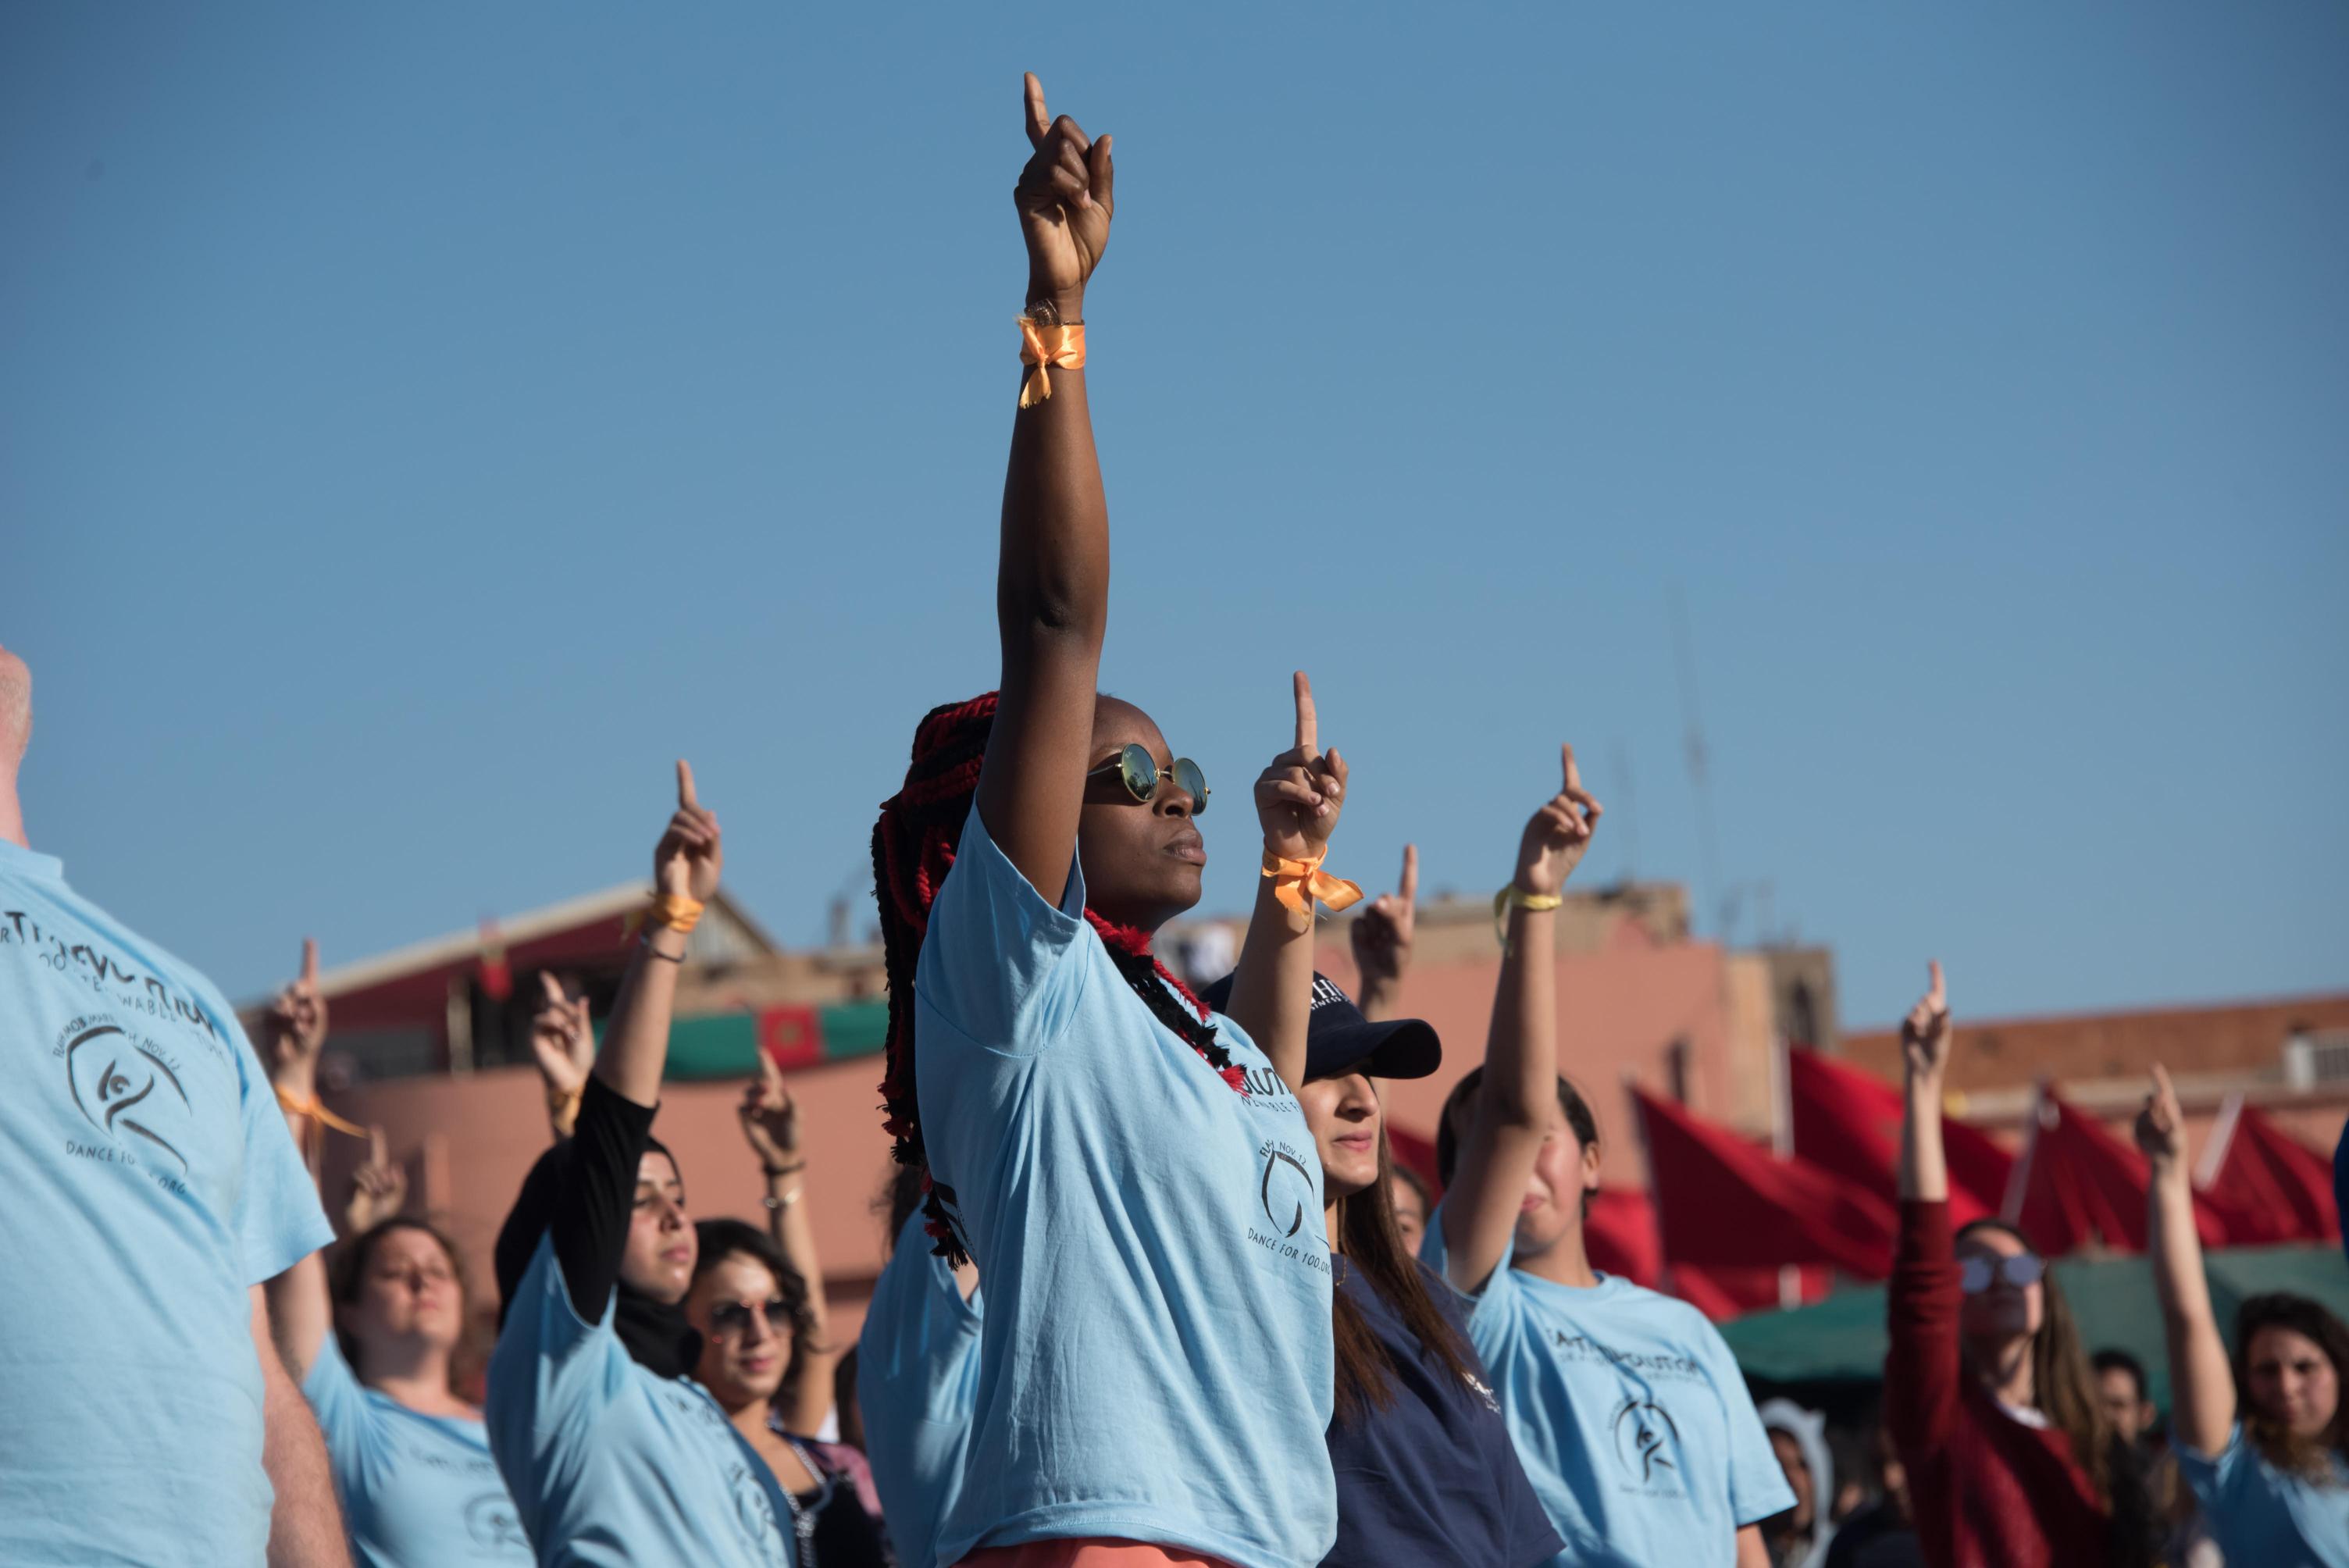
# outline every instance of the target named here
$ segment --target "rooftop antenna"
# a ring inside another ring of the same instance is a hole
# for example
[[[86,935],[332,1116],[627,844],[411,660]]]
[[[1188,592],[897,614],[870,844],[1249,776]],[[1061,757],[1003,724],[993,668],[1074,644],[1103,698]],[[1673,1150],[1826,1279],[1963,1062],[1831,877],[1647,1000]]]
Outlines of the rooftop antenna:
[[[1715,911],[1722,940],[1728,940],[1733,914],[1723,895],[1718,860],[1713,804],[1709,779],[1707,751],[1701,720],[1694,657],[1683,596],[1677,582],[1670,589],[1679,690],[1682,709],[1687,768],[1695,799],[1704,903]]]
[[[1615,744],[1615,777],[1609,782],[1609,792],[1619,797],[1620,802],[1619,840],[1622,854],[1621,882],[1627,887],[1637,883],[1637,833],[1639,816],[1635,807],[1634,785],[1630,749],[1628,741],[1619,737]]]

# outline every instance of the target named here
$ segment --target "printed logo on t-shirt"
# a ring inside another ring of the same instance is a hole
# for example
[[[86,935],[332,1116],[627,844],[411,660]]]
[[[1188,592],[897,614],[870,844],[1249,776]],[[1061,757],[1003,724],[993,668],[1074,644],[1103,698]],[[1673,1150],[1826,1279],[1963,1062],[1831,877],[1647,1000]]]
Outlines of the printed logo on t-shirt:
[[[1674,1497],[1680,1496],[1680,1438],[1675,1423],[1661,1404],[1634,1397],[1618,1408],[1612,1420],[1615,1455],[1629,1482],[1625,1490],[1640,1491],[1651,1496]]]
[[[1331,1270],[1317,1243],[1320,1239],[1320,1204],[1311,1168],[1305,1163],[1308,1156],[1282,1140],[1266,1140],[1259,1145],[1257,1197],[1263,1225],[1249,1223],[1247,1240],[1284,1259],[1299,1260],[1306,1266],[1327,1276]]]
[[[476,1545],[487,1548],[520,1548],[526,1551],[531,1547],[510,1494],[502,1489],[476,1496],[464,1506],[462,1518],[469,1538]]]
[[[118,956],[94,942],[43,926],[25,911],[0,910],[0,946],[16,945],[27,949],[35,960],[71,985],[104,995],[109,1006],[148,1017],[170,1020],[217,1041],[222,1032],[209,1013],[191,995],[160,977],[124,965]]]
[[[133,1032],[108,1014],[72,1019],[51,1049],[81,1123],[67,1128],[66,1145],[68,1156],[142,1171],[169,1191],[184,1192],[195,1116],[187,1084],[188,1063],[176,1049],[141,1031]]]

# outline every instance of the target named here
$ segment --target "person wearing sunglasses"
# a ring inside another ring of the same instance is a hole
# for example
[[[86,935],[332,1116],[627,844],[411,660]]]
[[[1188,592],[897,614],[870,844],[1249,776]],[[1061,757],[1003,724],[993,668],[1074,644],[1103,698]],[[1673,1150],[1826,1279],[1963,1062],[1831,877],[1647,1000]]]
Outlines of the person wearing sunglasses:
[[[964,1476],[934,1542],[941,1561],[999,1566],[1215,1563],[1264,1568],[1318,1563],[1336,1538],[1335,1486],[1324,1437],[1333,1405],[1332,1279],[1315,1142],[1298,1102],[1311,1004],[1313,907],[1360,897],[1322,868],[1348,785],[1345,761],[1319,747],[1310,684],[1294,677],[1295,741],[1256,782],[1265,872],[1226,1016],[1206,1007],[1154,957],[1154,934],[1202,897],[1204,779],[1176,756],[1146,712],[1098,692],[1108,601],[1109,528],[1080,347],[1085,284],[1107,241],[1114,197],[1110,140],[1050,117],[1033,77],[1024,84],[1030,157],[1014,194],[1030,257],[1027,377],[1013,426],[997,556],[1001,690],[931,711],[919,725],[904,788],[884,807],[873,838],[890,1009],[884,1099],[898,1161],[926,1170],[925,1234],[950,1263],[974,1257],[988,1295]]]
[[[785,1408],[794,1393],[807,1392],[792,1377],[807,1348],[821,1343],[811,1288],[772,1236],[738,1219],[698,1221],[695,1280],[686,1302],[686,1316],[702,1338],[697,1376],[744,1439],[768,1464],[789,1502],[800,1568],[886,1568],[891,1561],[885,1532],[861,1495],[868,1487],[862,1467],[805,1429],[820,1422],[786,1422]],[[828,1406],[833,1365],[828,1357],[813,1369],[823,1388],[804,1403]]]
[[[572,1134],[542,1155],[526,1178],[494,1246],[502,1317],[489,1370],[485,1412],[491,1448],[541,1564],[699,1563],[714,1568],[792,1568],[796,1559],[792,1504],[763,1456],[746,1440],[695,1376],[701,1341],[681,1309],[699,1253],[678,1162],[652,1135],[686,939],[719,885],[723,849],[717,818],[699,804],[690,767],[678,762],[678,809],[654,850],[655,893],[622,981],[601,1049],[581,1091]],[[572,1009],[551,986],[533,1029],[567,1039]]]
[[[1902,1023],[1905,1103],[1899,1170],[1900,1230],[1887,1306],[1889,1340],[1885,1374],[1885,1419],[1906,1473],[1919,1540],[1933,1568],[2071,1568],[2076,1564],[2146,1564],[2153,1559],[2154,1522],[2138,1466],[2106,1417],[2089,1359],[2063,1291],[2023,1233],[1999,1219],[1976,1220],[1951,1234],[1940,1120],[1952,1033],[1943,974],[1935,963],[1929,990]]]

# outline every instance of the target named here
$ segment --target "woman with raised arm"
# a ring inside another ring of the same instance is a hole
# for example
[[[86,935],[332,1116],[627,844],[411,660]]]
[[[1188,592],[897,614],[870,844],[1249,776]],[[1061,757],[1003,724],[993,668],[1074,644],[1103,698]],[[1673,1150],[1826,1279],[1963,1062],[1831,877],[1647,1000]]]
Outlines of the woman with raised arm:
[[[1571,748],[1562,748],[1562,789],[1532,815],[1522,834],[1514,877],[1495,897],[1496,918],[1505,922],[1503,957],[1484,1067],[1456,1086],[1439,1127],[1439,1164],[1446,1185],[1423,1253],[1470,1302],[1469,1337],[1491,1371],[1521,1460],[1565,1546],[1555,1564],[1764,1568],[1766,1558],[1756,1523],[1795,1503],[1735,1363],[1719,1335],[1695,1308],[1590,1267],[1583,1225],[1601,1166],[1597,1128],[1587,1103],[1557,1070],[1555,918],[1565,882],[1586,852],[1602,808],[1584,790]]]
[[[581,1094],[573,1134],[543,1154],[525,1181],[495,1246],[503,1318],[490,1368],[487,1415],[492,1448],[542,1564],[689,1563],[724,1568],[786,1568],[794,1563],[790,1505],[768,1466],[693,1377],[700,1345],[681,1309],[698,1252],[677,1161],[651,1136],[685,939],[718,887],[723,856],[718,820],[698,804],[689,766],[678,763],[678,807],[655,850],[655,896],[614,1006],[604,1046]],[[538,1026],[559,1032],[563,1006],[552,999]]]
[[[1942,971],[1935,963],[1929,990],[1902,1024],[1905,1100],[1899,1172],[1899,1236],[1888,1298],[1889,1340],[1885,1376],[1885,1421],[1904,1468],[1918,1537],[1933,1568],[2068,1568],[2150,1562],[2153,1524],[2137,1467],[2106,1423],[2085,1349],[2060,1287],[2022,1233],[2000,1220],[1977,1220],[1951,1234],[1941,1121],[1951,1031]]]
[[[2151,1165],[2149,1245],[2167,1336],[2171,1378],[2173,1454],[2229,1563],[2321,1565],[2349,1568],[2349,1413],[2342,1400],[2342,1382],[2349,1374],[2349,1327],[2315,1300],[2278,1292],[2249,1297],[2238,1311],[2233,1366],[2220,1336],[2204,1269],[2186,1159],[2183,1117],[2166,1070],[2158,1065],[2135,1133]]]
[[[1208,1562],[1271,1568],[1318,1562],[1334,1538],[1333,1486],[1322,1435],[1331,1412],[1330,1276],[1325,1240],[1290,1218],[1321,1209],[1318,1164],[1296,1098],[1310,1004],[1314,900],[1359,897],[1321,869],[1345,793],[1346,765],[1319,746],[1309,685],[1297,676],[1295,742],[1257,781],[1266,872],[1227,1018],[1207,1010],[1151,956],[1153,934],[1200,898],[1206,781],[1139,707],[1096,694],[1108,586],[1108,525],[1085,397],[1083,290],[1108,237],[1113,191],[1110,140],[1049,116],[1033,77],[1025,88],[1031,156],[1014,194],[1029,251],[1028,377],[1015,419],[1002,516],[997,599],[1003,661],[1000,692],[933,711],[919,726],[905,789],[884,807],[874,843],[892,1008],[885,1099],[899,1158],[928,1170],[930,1234],[952,1257],[975,1256],[988,1288],[977,1412],[962,1487],[941,1529],[940,1557],[985,1564]]]
[[[408,1192],[404,1169],[388,1159],[381,1130],[374,1129],[367,1162],[357,1168],[343,1213],[345,1240],[332,1254],[314,1252],[264,1285],[278,1352],[319,1419],[354,1558],[361,1568],[437,1568],[440,1565],[527,1564],[534,1559],[492,1455],[481,1410],[455,1393],[454,1359],[469,1320],[470,1297],[460,1253],[437,1226],[402,1212]],[[296,1134],[324,1114],[316,1099],[316,1065],[328,1033],[328,1011],[317,987],[316,946],[305,941],[302,976],[282,993],[266,1025],[273,1081]]]
[[[836,1356],[828,1348],[828,1312],[804,1198],[808,1159],[800,1143],[797,1109],[772,1058],[761,1053],[761,1078],[749,1085],[738,1111],[746,1140],[766,1175],[769,1226],[765,1232],[736,1219],[702,1220],[696,1224],[698,1255],[685,1314],[702,1342],[696,1376],[771,1470],[789,1501],[801,1568],[886,1568],[892,1559],[876,1509],[866,1507],[872,1488],[863,1455],[816,1437],[831,1411]]]

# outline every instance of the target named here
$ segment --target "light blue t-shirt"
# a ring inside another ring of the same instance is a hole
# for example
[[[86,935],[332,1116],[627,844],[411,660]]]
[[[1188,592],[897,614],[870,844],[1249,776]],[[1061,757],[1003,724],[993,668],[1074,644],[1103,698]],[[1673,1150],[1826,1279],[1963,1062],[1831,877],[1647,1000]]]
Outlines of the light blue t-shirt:
[[[486,1411],[491,1449],[542,1564],[695,1564],[698,1568],[792,1568],[791,1507],[768,1467],[738,1432],[709,1392],[691,1378],[663,1378],[634,1361],[615,1331],[612,1301],[595,1324],[585,1323],[574,1311],[549,1237],[542,1237],[510,1305],[489,1368]]]
[[[1470,1296],[1469,1336],[1495,1382],[1518,1455],[1565,1546],[1556,1568],[1648,1568],[1656,1564],[1732,1568],[1737,1530],[1794,1506],[1795,1501],[1733,1358],[1717,1331],[1693,1306],[1608,1274],[1591,1287],[1565,1286],[1515,1270],[1506,1254],[1480,1292]],[[1427,1224],[1422,1258],[1441,1273],[1445,1254],[1440,1206]]]
[[[274,1493],[263,1469],[263,1384],[254,1342],[250,1289],[333,1239],[264,1071],[227,1003],[208,981],[69,890],[58,861],[0,841],[0,1050],[8,1087],[0,1099],[0,1563],[261,1563]]]
[[[535,1561],[510,1493],[492,1460],[483,1422],[420,1413],[359,1382],[330,1332],[326,1336],[302,1386],[323,1430],[354,1553],[360,1568],[465,1568],[469,1565],[527,1565]]]
[[[984,1286],[965,1300],[949,1266],[934,1253],[918,1208],[908,1219],[875,1285],[859,1341],[856,1387],[865,1437],[864,1450],[901,1568],[931,1568],[939,1523],[959,1489],[978,1392]]]
[[[994,844],[974,809],[932,913],[916,978],[919,1102],[933,1178],[945,1185],[987,1291],[976,1414],[962,1487],[940,1528],[940,1557],[951,1563],[976,1547],[1090,1535],[1185,1547],[1248,1568],[1318,1563],[1335,1539],[1335,1486],[1323,1437],[1333,1406],[1332,1287],[1315,1144],[1298,1103],[1258,1048],[1227,1017],[1212,1020],[1252,1092],[1237,1093],[1134,994],[1082,913],[1084,888],[1073,863],[1061,908],[1050,906]]]
[[[2172,1447],[2178,1470],[2199,1501],[2212,1535],[2229,1563],[2274,1568],[2349,1568],[2349,1470],[2334,1456],[2330,1486],[2279,1471],[2246,1440],[2240,1423],[2217,1458],[2205,1457],[2174,1438]]]

